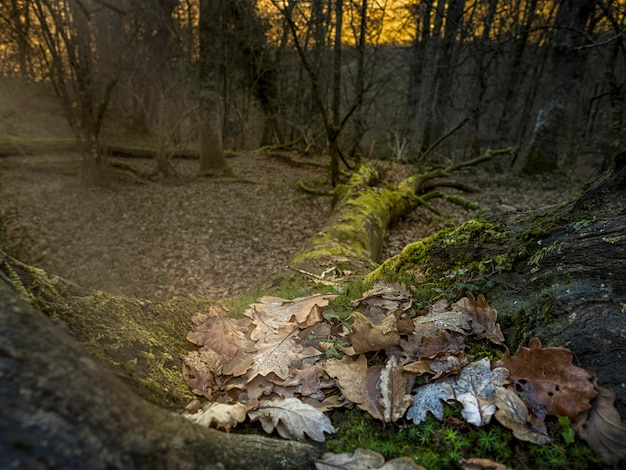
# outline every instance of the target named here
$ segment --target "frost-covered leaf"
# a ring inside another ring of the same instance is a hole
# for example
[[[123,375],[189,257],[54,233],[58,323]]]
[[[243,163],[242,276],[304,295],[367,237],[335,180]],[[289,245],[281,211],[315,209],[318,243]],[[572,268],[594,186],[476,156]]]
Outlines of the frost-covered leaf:
[[[302,358],[314,355],[321,355],[320,352],[312,348],[305,349],[298,343],[297,328],[292,326],[288,326],[278,330],[273,334],[264,336],[263,341],[257,342],[257,349],[251,355],[253,362],[252,368],[249,370],[248,375],[251,380],[257,375],[266,375],[272,372],[282,379],[286,379],[289,375],[289,370],[294,367],[298,367]]]
[[[543,422],[531,421],[528,410],[525,404],[517,394],[511,388],[496,387],[494,394],[494,403],[498,409],[495,414],[495,418],[504,426],[512,430],[514,436],[518,439],[538,444],[545,444],[551,441],[551,438],[547,435],[547,431]]]
[[[444,415],[444,407],[442,401],[447,401],[454,398],[454,392],[450,384],[443,382],[434,382],[418,387],[413,398],[413,403],[408,410],[407,414],[407,418],[412,420],[416,424],[421,424],[425,419],[429,410],[438,420],[442,420]]]
[[[590,402],[597,394],[590,380],[591,374],[585,370],[572,364],[573,353],[569,349],[552,347],[542,348],[539,338],[532,338],[529,344],[529,348],[523,347],[513,357],[507,353],[495,365],[499,367],[506,367],[510,372],[510,379],[526,401],[534,414],[542,418],[546,415],[559,416],[566,416],[573,420],[581,413],[592,408]]]
[[[384,318],[380,324],[375,324],[369,319],[359,312],[352,312],[353,323],[350,330],[346,337],[351,344],[356,354],[372,351],[384,350],[388,347],[400,344],[400,336],[396,327],[396,317],[392,314]]]
[[[471,325],[472,333],[476,334],[479,339],[487,339],[495,344],[503,344],[504,337],[497,321],[497,311],[494,309],[490,309],[484,296],[481,294],[475,299],[471,292],[467,292],[467,296],[452,304],[453,310],[462,312],[468,315],[471,319]]]
[[[247,407],[240,403],[229,404],[219,403],[210,403],[206,408],[192,415],[186,415],[191,421],[203,426],[208,427],[212,426],[228,432],[239,423],[243,422],[246,419]]]
[[[576,432],[589,444],[591,448],[599,454],[604,462],[608,464],[615,464],[626,458],[626,422],[622,420],[618,411],[614,406],[615,394],[610,388],[603,386],[597,386],[598,392],[598,396],[593,403],[593,407],[586,418],[576,425]]]
[[[444,301],[440,301],[428,308],[428,312],[426,315],[417,317],[413,320],[417,327],[419,324],[423,323],[432,322],[437,328],[445,330],[452,331],[463,334],[467,334],[471,329],[471,318],[466,312],[447,310],[448,303]]]
[[[325,442],[325,433],[333,434],[335,430],[327,416],[313,407],[296,398],[283,398],[274,400],[260,401],[257,409],[247,412],[251,420],[259,420],[265,432],[270,433],[276,430],[281,437],[288,439],[304,440],[305,435],[317,442]]]
[[[477,426],[481,426],[489,423],[491,416],[496,412],[496,407],[493,402],[494,398],[494,393],[496,386],[507,384],[508,371],[502,367],[491,370],[489,358],[485,358],[469,364],[461,370],[460,375],[455,379],[450,378],[444,379],[454,388],[455,399],[463,404],[462,414],[466,421]]]
[[[381,396],[380,395],[379,402],[383,412],[383,420],[386,422],[394,422],[403,417],[407,409],[412,404],[412,396],[406,393],[407,385],[407,380],[402,374],[402,366],[398,364],[397,360],[395,356],[391,356],[382,370],[380,374],[379,388]]]
[[[377,386],[380,376],[381,367],[377,366],[368,367],[367,360],[364,355],[360,355],[354,362],[350,357],[346,356],[342,360],[330,359],[324,365],[324,369],[329,376],[335,378],[338,386],[345,397],[361,409],[367,411],[376,419],[383,420],[383,415],[378,402],[379,392]]]
[[[331,453],[324,453],[320,459],[315,461],[315,466],[317,470],[416,470],[424,470],[424,468],[418,465],[410,458],[406,457],[393,459],[385,463],[384,457],[380,454],[369,449],[362,448],[358,448],[352,453],[341,453],[337,454]]]

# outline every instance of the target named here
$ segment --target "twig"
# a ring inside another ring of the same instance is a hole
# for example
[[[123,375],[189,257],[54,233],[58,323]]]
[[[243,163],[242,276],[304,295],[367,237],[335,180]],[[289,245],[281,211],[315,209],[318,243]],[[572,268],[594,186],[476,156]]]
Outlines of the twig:
[[[438,139],[432,144],[421,154],[421,158],[424,159],[442,142],[455,132],[467,123],[470,119],[466,117],[460,123]]]

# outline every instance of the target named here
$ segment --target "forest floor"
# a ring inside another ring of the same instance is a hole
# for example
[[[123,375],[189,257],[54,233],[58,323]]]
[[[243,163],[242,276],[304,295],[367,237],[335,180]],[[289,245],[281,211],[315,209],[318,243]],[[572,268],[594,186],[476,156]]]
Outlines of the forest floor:
[[[178,178],[153,182],[139,182],[127,177],[114,177],[108,187],[87,188],[80,183],[80,156],[67,150],[33,155],[3,156],[0,160],[0,214],[6,233],[20,245],[22,260],[86,287],[143,299],[165,300],[175,296],[203,297],[222,300],[242,294],[256,282],[276,271],[284,270],[292,257],[309,237],[322,227],[331,209],[331,197],[304,193],[298,186],[298,180],[314,185],[324,179],[326,160],[320,157],[248,153],[228,158],[238,178],[216,180],[194,177],[198,162],[189,160],[174,160]],[[438,216],[421,206],[393,227],[388,236],[381,259],[394,255],[407,244],[421,239],[446,226],[457,225],[472,217],[491,218],[508,211],[526,211],[571,200],[580,189],[581,181],[561,174],[538,178],[523,177],[510,172],[496,172],[490,165],[459,171],[454,178],[481,190],[467,196],[482,206],[482,210],[470,212],[441,200],[432,203],[446,216]],[[390,178],[397,180],[409,174],[415,168],[410,165],[383,163]],[[154,170],[154,161],[128,158],[127,163],[146,172]]]

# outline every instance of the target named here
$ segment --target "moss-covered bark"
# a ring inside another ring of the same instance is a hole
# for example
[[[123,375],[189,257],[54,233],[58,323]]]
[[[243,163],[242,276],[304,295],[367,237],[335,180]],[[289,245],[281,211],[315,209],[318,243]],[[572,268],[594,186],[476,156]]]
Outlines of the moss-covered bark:
[[[209,301],[182,299],[175,299],[162,303],[116,296],[100,291],[88,290],[55,276],[50,276],[41,269],[26,265],[0,251],[0,268],[22,299],[46,313],[81,342],[91,355],[120,371],[125,380],[141,395],[150,401],[163,406],[178,407],[187,403],[192,396],[188,387],[182,379],[179,356],[190,349],[191,344],[185,340],[186,332],[193,330],[191,315],[208,307]]]

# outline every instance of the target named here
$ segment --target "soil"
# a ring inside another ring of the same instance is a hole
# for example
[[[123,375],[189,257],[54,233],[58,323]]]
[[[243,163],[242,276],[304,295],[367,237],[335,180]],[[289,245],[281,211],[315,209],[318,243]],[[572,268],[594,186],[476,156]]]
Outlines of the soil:
[[[194,177],[198,162],[191,160],[174,160],[177,177],[153,182],[140,182],[132,178],[119,176],[112,178],[108,187],[85,187],[80,180],[80,155],[65,151],[0,157],[0,213],[8,235],[20,243],[22,260],[86,287],[144,299],[165,300],[175,296],[206,297],[221,301],[242,294],[254,284],[273,272],[286,269],[291,258],[307,239],[322,227],[331,209],[331,197],[305,193],[298,186],[298,180],[313,185],[326,177],[326,158],[248,153],[228,158],[238,178],[217,180]],[[392,256],[407,244],[421,239],[446,226],[457,225],[471,217],[492,217],[507,211],[524,211],[571,200],[580,186],[580,182],[560,174],[531,179],[485,167],[462,170],[454,178],[481,190],[467,196],[481,205],[483,209],[471,212],[439,199],[433,203],[445,216],[439,216],[421,206],[391,229],[381,259]],[[390,178],[399,179],[415,169],[410,165],[385,163]],[[153,171],[155,163],[149,160],[127,159],[126,163],[145,172]]]

